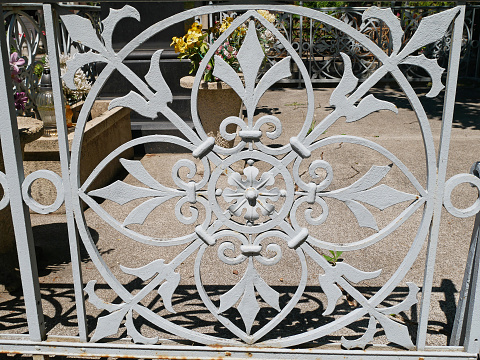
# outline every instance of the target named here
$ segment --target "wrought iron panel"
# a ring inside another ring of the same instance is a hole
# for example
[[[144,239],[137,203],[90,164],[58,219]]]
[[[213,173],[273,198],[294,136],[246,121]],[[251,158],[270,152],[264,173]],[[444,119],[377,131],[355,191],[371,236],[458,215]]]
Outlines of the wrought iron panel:
[[[11,190],[19,178],[23,183],[21,196],[8,190],[0,205],[22,198],[31,209],[44,213],[52,212],[57,204],[44,208],[38,207],[27,189],[36,178],[49,178],[57,187],[59,204],[65,199],[73,258],[77,249],[72,210],[80,238],[99,274],[98,279],[89,281],[84,289],[90,304],[102,311],[89,342],[83,348],[70,344],[53,349],[37,334],[27,349],[40,354],[97,354],[160,356],[155,345],[166,340],[159,335],[146,336],[136,324],[142,319],[157,330],[197,344],[229,346],[238,358],[245,355],[242,346],[257,346],[255,357],[290,356],[278,349],[267,355],[264,348],[287,348],[324,339],[364,318],[369,324],[355,339],[340,338],[340,345],[346,349],[363,349],[374,342],[380,327],[388,342],[411,352],[401,352],[402,356],[425,356],[425,341],[439,224],[442,206],[457,217],[473,216],[480,208],[480,199],[467,209],[457,209],[450,200],[452,190],[461,183],[469,183],[480,189],[480,179],[470,174],[457,175],[446,181],[446,169],[463,26],[464,7],[460,6],[423,18],[407,43],[398,17],[389,9],[370,8],[361,15],[361,23],[368,24],[376,18],[388,27],[392,50],[389,54],[368,36],[341,19],[314,10],[285,5],[269,5],[269,11],[299,15],[347,36],[374,57],[378,64],[361,83],[355,74],[351,57],[341,52],[342,78],[330,98],[331,113],[314,124],[314,93],[308,70],[298,52],[285,36],[257,11],[266,6],[244,5],[210,5],[183,12],[156,23],[135,37],[116,53],[112,46],[112,36],[119,21],[129,17],[141,22],[139,12],[128,5],[113,11],[104,19],[100,38],[90,20],[73,13],[61,13],[60,18],[72,40],[89,48],[88,52],[75,54],[62,80],[73,89],[76,69],[92,63],[105,63],[80,113],[71,150],[70,160],[63,116],[58,49],[49,42],[62,163],[62,178],[42,170],[24,180],[21,176],[7,185]],[[141,44],[170,26],[199,16],[224,11],[238,12],[232,24],[210,48],[196,75],[191,96],[191,115],[195,126],[193,130],[168,106],[174,98],[159,67],[162,50],[153,53],[147,74],[143,77],[133,72],[125,63],[125,58]],[[125,106],[149,118],[164,115],[186,138],[163,135],[144,136],[125,143],[105,157],[85,181],[80,181],[81,148],[88,115],[96,97],[115,70],[136,88],[124,96],[112,100],[109,107]],[[407,97],[417,118],[423,140],[426,180],[421,182],[393,152],[366,137],[324,134],[338,121],[357,122],[378,110],[391,115],[398,111],[395,100],[381,100],[369,92],[384,76],[392,76]],[[346,262],[338,262],[322,255],[322,250],[352,252],[372,248],[397,232],[416,213],[421,213],[421,220],[406,255],[381,288],[370,296],[365,296],[356,285],[378,278],[383,270],[364,271]],[[450,27],[453,31],[441,142],[437,153],[430,125],[420,99],[399,66],[407,64],[423,68],[430,75],[432,84],[426,97],[435,97],[443,90],[442,75],[444,71],[435,61],[416,51],[442,39]],[[270,146],[268,140],[279,140],[287,125],[274,115],[255,117],[255,110],[261,98],[275,83],[292,75],[293,63],[305,80],[307,104],[303,125],[297,134],[279,146]],[[246,117],[230,116],[223,120],[218,130],[225,140],[235,140],[235,147],[226,148],[205,132],[198,114],[198,94],[202,76],[211,58],[215,59],[214,76],[229,85],[243,102]],[[128,148],[149,143],[175,144],[190,153],[171,167],[171,183],[162,183],[138,160],[118,159],[134,182],[118,180],[102,188],[91,188],[95,178]],[[120,264],[113,269],[98,248],[86,220],[82,202],[123,238],[159,256],[153,260],[133,267]],[[373,165],[357,180],[344,187],[331,189],[336,174],[331,163],[315,155],[316,151],[333,144],[348,144],[376,153],[386,161]],[[215,324],[213,334],[170,320],[180,308],[174,300],[182,278],[180,267],[185,264],[192,267],[195,295]],[[298,308],[309,278],[314,278],[322,292],[323,322],[309,330],[283,336],[269,336]],[[406,295],[394,305],[386,306],[385,301],[406,276],[426,243],[428,250],[417,339],[413,339],[406,326],[389,316],[408,310],[417,303],[420,284],[409,283]],[[319,237],[315,230],[327,224],[334,203],[342,204],[356,227],[368,229],[369,234],[344,243]],[[209,258],[221,262],[223,267],[242,265],[243,273],[214,299],[204,283],[204,264]],[[264,279],[265,271],[274,273],[276,264],[294,258],[298,265],[299,274],[296,288],[288,299]],[[159,208],[169,202],[174,205],[167,207],[179,222],[178,233],[166,239],[137,230]],[[239,26],[246,27],[246,36],[237,56],[243,76],[214,53]],[[284,58],[261,74],[265,54],[259,40],[258,29],[267,29],[284,48]],[[130,347],[102,344],[103,339],[116,334],[123,325],[133,343],[146,345]],[[410,190],[397,189],[384,182],[392,170],[408,179]],[[453,348],[452,356],[470,357],[480,349],[474,341],[465,348]],[[51,5],[46,4],[47,40],[55,40]],[[387,223],[378,221],[376,213],[394,207],[402,209]],[[357,304],[347,313],[338,311],[338,301],[344,294]],[[121,219],[110,214],[105,203],[121,207],[132,204]],[[96,288],[98,281],[105,282],[114,294],[109,301]],[[182,357],[186,348],[164,349],[164,353]],[[82,283],[78,261],[74,265],[74,280],[77,286]],[[152,295],[161,300],[162,309],[147,306]],[[314,356],[343,356],[349,352],[318,352]],[[126,277],[137,279],[133,291],[121,281]],[[86,325],[80,321],[80,338],[86,342]],[[170,261],[160,255],[168,249],[174,251]],[[0,343],[7,351],[13,347],[10,340]],[[4,145],[4,156],[14,155],[13,151]],[[193,354],[212,353],[192,347]],[[230,132],[226,127],[235,124],[239,132]],[[77,291],[77,303],[81,309],[83,298]],[[363,352],[351,351],[352,357],[362,357]],[[8,177],[1,175],[0,180],[3,186]],[[391,356],[387,352],[373,356]],[[15,171],[11,165],[6,174]]]

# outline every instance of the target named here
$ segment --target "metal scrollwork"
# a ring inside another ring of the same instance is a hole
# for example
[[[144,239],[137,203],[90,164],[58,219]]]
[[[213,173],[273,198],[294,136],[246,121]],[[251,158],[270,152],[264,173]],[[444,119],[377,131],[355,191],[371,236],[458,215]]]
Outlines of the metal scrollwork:
[[[13,3],[3,7],[5,10],[3,15],[6,20],[7,39],[7,48],[10,55],[15,52],[25,60],[25,65],[20,68],[19,78],[24,79],[20,82],[14,82],[12,84],[17,91],[25,93],[28,99],[25,105],[25,113],[30,114],[37,111],[35,97],[40,79],[36,72],[35,67],[40,64],[42,69],[44,65],[42,58],[46,56],[46,47],[45,26],[43,16],[41,9],[41,5],[29,4],[26,6],[15,6]],[[58,44],[60,51],[66,54],[72,54],[78,52],[84,52],[88,50],[82,43],[73,42],[64,28],[63,23],[59,23],[59,35]],[[77,15],[84,17],[89,21],[97,28],[99,24],[98,17],[100,10],[100,6],[83,6],[77,7],[70,5],[64,7],[71,10],[76,10]],[[94,78],[94,67],[84,68],[90,78]]]
[[[323,316],[333,314],[344,291],[359,304],[346,316],[333,317],[323,325],[311,330],[279,339],[265,339],[262,345],[288,347],[326,336],[364,317],[370,319],[366,332],[356,340],[343,339],[342,343],[346,348],[364,347],[373,340],[379,322],[388,340],[409,349],[414,347],[406,326],[387,316],[407,310],[417,302],[418,286],[409,283],[409,293],[401,303],[387,307],[380,305],[402,280],[419,254],[427,236],[432,214],[432,203],[435,186],[436,163],[433,139],[428,120],[419,100],[398,65],[409,64],[424,68],[432,77],[432,87],[427,96],[434,97],[444,88],[441,80],[442,70],[435,61],[417,53],[418,49],[441,39],[460,10],[455,8],[424,18],[408,42],[404,43],[404,32],[397,17],[389,10],[371,8],[363,13],[362,21],[366,26],[376,19],[387,25],[394,50],[388,55],[365,34],[351,27],[349,22],[312,10],[289,6],[271,6],[271,11],[300,14],[347,35],[373,55],[379,64],[360,85],[349,56],[341,54],[343,76],[329,100],[333,110],[311,130],[314,105],[313,92],[307,69],[295,49],[281,32],[261,16],[253,5],[234,5],[238,14],[232,24],[210,48],[200,66],[192,92],[192,116],[196,130],[191,129],[168,105],[174,98],[159,68],[161,49],[153,54],[149,70],[143,79],[122,62],[137,46],[173,23],[219,10],[218,6],[206,6],[173,16],[150,27],[117,52],[112,47],[112,35],[117,22],[127,17],[139,20],[140,14],[130,5],[111,12],[103,22],[102,40],[97,37],[89,21],[73,14],[63,15],[62,20],[74,40],[83,43],[92,49],[70,60],[64,80],[71,87],[76,68],[95,61],[106,63],[86,100],[77,125],[72,151],[72,178],[77,179],[78,191],[74,212],[82,214],[80,199],[116,230],[133,240],[152,246],[187,245],[169,263],[160,258],[138,268],[120,267],[120,271],[143,279],[142,288],[134,294],[126,289],[112,273],[100,254],[85,223],[80,220],[79,231],[87,251],[105,280],[118,296],[121,302],[107,303],[95,294],[95,281],[89,282],[86,288],[91,304],[109,313],[99,317],[92,342],[116,334],[124,319],[127,332],[136,343],[154,344],[159,338],[145,338],[135,327],[133,320],[134,313],[170,333],[204,344],[252,344],[260,341],[291,313],[304,293],[308,278],[307,259],[323,270],[315,276],[328,301]],[[110,107],[125,106],[154,119],[160,112],[185,135],[186,140],[172,136],[152,135],[133,140],[116,149],[101,162],[84,183],[80,185],[78,167],[82,132],[95,97],[114,70],[118,70],[136,88],[125,96],[112,100]],[[417,116],[424,140],[428,180],[425,188],[398,158],[385,148],[368,139],[352,136],[320,136],[340,118],[350,122],[360,121],[374,111],[397,112],[395,104],[367,94],[370,88],[387,75],[395,79],[408,97]],[[395,231],[417,211],[425,213],[410,249],[396,271],[374,296],[367,298],[353,284],[379,277],[381,269],[369,272],[363,271],[345,262],[331,264],[318,250],[353,251],[369,247]],[[174,313],[178,311],[171,300],[182,278],[177,268],[190,257],[195,257],[194,277],[199,296],[211,315],[241,341],[198,332],[178,325],[148,308],[142,301],[152,291],[158,291],[167,312]],[[140,161],[121,159],[121,164],[140,186],[118,181],[99,189],[87,190],[99,172],[125,150],[133,146],[152,142],[177,144],[192,153],[192,158],[177,161],[172,169],[173,187],[161,183],[152,176]],[[255,119],[255,109],[262,95],[275,83],[290,76],[293,62],[305,78],[308,104],[303,126],[296,135],[279,147],[269,147],[264,138],[278,139],[283,130],[281,120],[272,114]],[[196,103],[201,75],[211,57],[215,59],[214,75],[229,85],[244,102],[247,118],[229,117],[220,126],[221,135],[228,140],[237,139],[237,145],[230,149],[219,146],[204,131],[198,117]],[[335,189],[330,188],[335,175],[331,162],[315,158],[315,151],[339,142],[369,149],[389,160],[387,164],[372,165],[366,173],[350,185]],[[359,226],[370,230],[370,235],[345,244],[335,243],[317,236],[314,230],[326,225],[333,201],[344,205],[354,217]],[[168,201],[177,201],[174,210],[180,224],[189,225],[185,235],[165,239],[148,236],[136,231],[132,225],[143,224],[153,211]],[[202,265],[207,256],[216,258],[225,266],[244,265],[244,272],[240,280],[214,301],[205,290],[202,273]],[[289,255],[300,263],[297,288],[287,302],[280,302],[280,293],[262,277],[259,266],[275,267]],[[244,80],[214,52],[236,28],[246,24],[249,28],[238,54]],[[284,50],[285,57],[257,79],[265,56],[256,33],[262,27],[270,31]],[[138,205],[121,220],[114,218],[97,201],[98,197],[123,205],[135,200]],[[393,168],[403,174],[414,188],[409,192],[400,191],[382,182]],[[387,224],[379,224],[372,209],[383,210],[395,206],[403,206],[401,213]],[[272,309],[272,318],[259,326],[260,302]],[[231,321],[231,309],[236,309],[244,325]],[[231,122],[239,126],[239,133],[229,133],[226,129]],[[268,122],[274,129],[265,133],[259,129]],[[447,182],[447,190],[466,179]],[[307,166],[307,177],[299,172]]]
[[[378,59],[360,42],[356,41],[346,32],[340,31],[337,27],[306,17],[302,18],[302,27],[299,18],[283,12],[277,19],[277,28],[292,45],[296,52],[300,54],[307,65],[309,77],[312,82],[337,82],[341,80],[344,68],[340,53],[346,53],[352,60],[354,75],[364,80],[372,75],[379,66]],[[334,17],[363,33],[383,51],[390,56],[394,51],[394,37],[400,34],[391,31],[391,24],[384,19],[369,18],[366,22],[362,15],[367,9],[362,7],[342,7],[340,8],[322,8],[316,9]],[[447,7],[438,6],[432,7],[392,7],[392,13],[398,17],[404,32],[402,43],[407,43],[416,31],[424,18],[448,9]],[[478,9],[475,5],[467,8],[464,29],[464,41],[462,45],[461,64],[461,76],[478,76],[478,71],[472,71],[471,64],[476,61],[474,56],[478,48],[478,39],[473,38],[473,28],[475,13]],[[429,58],[436,59],[440,66],[445,67],[448,63],[448,55],[452,38],[452,29],[448,28],[447,32],[443,38],[430,43],[418,50],[418,54],[423,54]],[[282,59],[288,53],[281,42],[277,41],[268,50],[267,54],[270,67]],[[408,79],[427,80],[429,76],[422,67],[418,67],[414,64],[405,64],[401,69]],[[295,82],[302,82],[302,77],[296,74],[288,81]]]

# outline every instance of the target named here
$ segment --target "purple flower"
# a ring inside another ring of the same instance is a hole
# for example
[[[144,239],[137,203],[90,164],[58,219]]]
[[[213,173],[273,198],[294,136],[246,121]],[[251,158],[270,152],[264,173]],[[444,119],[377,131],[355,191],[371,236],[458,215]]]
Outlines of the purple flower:
[[[18,92],[14,94],[15,108],[18,110],[25,110],[25,105],[28,100],[28,99],[25,93],[23,92]]]
[[[212,69],[212,66],[209,64],[207,64],[206,69],[208,71]]]
[[[10,56],[10,64],[12,75],[16,75],[19,74],[20,71],[19,66],[23,66],[25,64],[25,60],[23,58],[19,57],[17,52],[13,52]]]

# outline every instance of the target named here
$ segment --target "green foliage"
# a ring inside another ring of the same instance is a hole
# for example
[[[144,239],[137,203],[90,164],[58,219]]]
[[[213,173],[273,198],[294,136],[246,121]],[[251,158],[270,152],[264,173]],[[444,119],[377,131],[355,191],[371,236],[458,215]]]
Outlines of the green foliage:
[[[303,7],[314,8],[341,7],[352,6],[352,3],[347,1],[315,1],[313,2],[302,2]],[[457,2],[447,1],[410,1],[407,6],[419,6],[423,7],[436,6],[455,6]],[[355,2],[353,6],[360,6],[360,7],[376,5],[381,3],[381,6],[390,7],[391,5],[391,1],[363,1],[361,2]],[[297,6],[301,3],[296,2]],[[404,6],[408,3],[403,2]]]
[[[342,255],[343,251],[335,251],[329,250],[329,251],[332,256],[327,255],[323,254],[323,256],[330,264],[335,265],[340,260],[341,260],[340,256]]]
[[[43,65],[38,63],[39,64],[36,64],[33,71],[35,75],[39,78],[40,78],[42,74],[44,69]]]
[[[39,78],[41,77],[44,69],[44,65],[46,64],[46,59],[44,55],[41,59],[41,63],[37,63],[35,66],[33,71],[35,75]]]
[[[410,1],[408,5],[411,6],[435,6],[455,6],[456,4],[455,2],[435,1]]]
[[[307,132],[307,136],[308,135],[314,130],[316,124],[316,120],[314,118],[314,121],[313,119],[310,127]]]
[[[303,5],[305,7],[312,8],[316,8],[335,7],[341,7],[348,6],[348,2],[342,1],[317,1],[315,2],[304,2]]]

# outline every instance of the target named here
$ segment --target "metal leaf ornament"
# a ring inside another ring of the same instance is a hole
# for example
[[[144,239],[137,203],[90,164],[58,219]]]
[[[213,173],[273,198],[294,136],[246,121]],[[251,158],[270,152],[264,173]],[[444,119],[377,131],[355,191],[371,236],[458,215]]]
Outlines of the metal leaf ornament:
[[[279,300],[280,294],[270,287],[260,276],[253,266],[252,258],[250,258],[246,272],[240,281],[231,289],[226,293],[220,296],[220,306],[217,312],[221,313],[229,309],[237,303],[240,298],[241,300],[237,308],[244,322],[246,329],[246,333],[249,334],[260,308],[256,299],[255,290],[256,289],[261,297],[271,306],[278,311],[280,311]]]
[[[330,100],[330,105],[334,106],[339,117],[345,116],[347,122],[352,122],[357,121],[374,112],[381,110],[389,110],[398,114],[398,108],[393,104],[389,102],[377,99],[373,95],[369,95],[360,101],[360,103],[356,106],[351,102],[353,101],[346,96],[356,89],[358,83],[358,79],[353,73],[351,60],[345,53],[340,53],[344,62],[344,73],[339,84],[332,93]]]
[[[78,54],[71,60],[67,62],[67,70],[63,77],[66,85],[71,89],[75,89],[74,78],[77,69],[88,63],[95,62],[105,62],[117,65],[123,67],[117,57],[112,45],[112,38],[114,29],[120,20],[127,17],[133,18],[140,22],[140,15],[136,9],[130,5],[126,5],[121,9],[117,10],[111,9],[109,15],[103,21],[102,41],[99,37],[90,20],[75,14],[71,14],[61,15],[61,19],[70,35],[73,41],[80,43],[92,49],[86,53]]]
[[[131,91],[125,96],[112,100],[109,105],[109,109],[119,106],[129,107],[139,113],[140,115],[154,119],[160,113],[165,112],[168,103],[172,102],[173,98],[173,95],[164,78],[160,70],[159,63],[163,50],[157,50],[152,56],[149,70],[145,78],[148,84],[156,91],[152,97],[148,100],[147,100],[136,92]]]
[[[428,59],[423,55],[415,56],[410,54],[425,46],[441,39],[445,34],[453,20],[461,10],[457,7],[435,14],[429,16],[422,19],[417,30],[407,44],[401,50],[401,45],[404,33],[397,18],[397,20],[391,9],[381,9],[373,7],[364,12],[362,19],[364,23],[371,18],[375,18],[384,22],[389,27],[393,41],[393,51],[388,60],[390,66],[397,66],[400,64],[408,64],[418,66],[424,68],[430,75],[432,79],[432,85],[431,90],[425,95],[428,97],[436,97],[444,87],[441,81],[441,76],[444,70],[436,62],[436,60]]]

